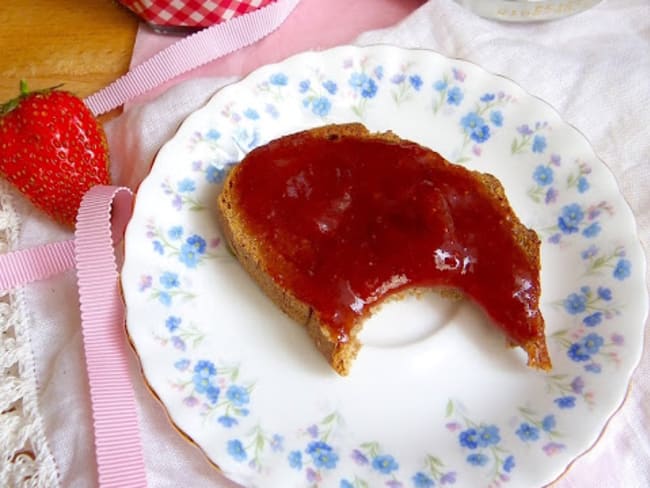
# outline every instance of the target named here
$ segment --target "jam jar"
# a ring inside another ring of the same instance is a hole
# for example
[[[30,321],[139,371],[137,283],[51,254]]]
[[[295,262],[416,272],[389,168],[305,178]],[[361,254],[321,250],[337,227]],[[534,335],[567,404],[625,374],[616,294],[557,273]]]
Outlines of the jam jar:
[[[483,17],[501,21],[514,22],[530,22],[551,20],[579,13],[599,3],[602,0],[456,0],[456,2],[468,8]]]

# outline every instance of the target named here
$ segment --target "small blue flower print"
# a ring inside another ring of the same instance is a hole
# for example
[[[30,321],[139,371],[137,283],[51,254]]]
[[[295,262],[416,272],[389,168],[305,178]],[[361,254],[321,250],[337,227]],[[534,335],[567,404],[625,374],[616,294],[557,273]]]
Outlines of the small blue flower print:
[[[244,388],[240,386],[236,385],[231,385],[228,389],[226,393],[227,397],[233,405],[238,406],[242,406],[249,403],[249,395],[248,391]]]
[[[206,181],[213,184],[219,183],[223,178],[226,172],[222,169],[220,169],[213,165],[207,167],[205,175]]]
[[[364,98],[373,98],[377,91],[377,86],[375,82],[372,78],[368,78],[361,88],[361,96]]]
[[[375,76],[378,80],[382,80],[384,74],[384,70],[383,66],[377,66],[374,70],[374,74]]]
[[[572,344],[567,350],[567,354],[569,358],[576,362],[580,362],[589,361],[590,357],[589,353],[585,349],[583,342],[577,342]]]
[[[589,183],[587,179],[583,176],[578,179],[577,186],[579,193],[583,193],[587,191],[589,188]]]
[[[197,235],[191,235],[185,242],[192,247],[198,254],[204,254],[206,247],[206,242],[201,236]]]
[[[568,234],[578,232],[580,224],[584,218],[584,213],[582,209],[579,205],[574,203],[563,207],[559,218],[558,219],[558,226],[563,233]]]
[[[590,259],[594,257],[598,254],[598,249],[593,243],[590,247],[581,252],[581,259],[586,260]]]
[[[337,93],[338,87],[336,83],[334,81],[330,80],[326,80],[326,81],[322,83],[322,85],[330,95],[334,95]]]
[[[555,428],[556,424],[555,416],[553,415],[546,415],[542,420],[542,429],[546,432],[551,432]]]
[[[597,290],[597,294],[599,298],[606,301],[610,301],[612,298],[612,293],[611,289],[606,287],[600,286]]]
[[[377,91],[377,85],[374,80],[363,73],[352,73],[348,83],[353,87],[360,90],[361,96],[364,98],[373,98]]]
[[[299,93],[306,93],[310,88],[311,83],[310,80],[301,80],[299,84]]]
[[[503,115],[501,111],[496,110],[490,112],[490,121],[497,127],[502,127],[503,123]]]
[[[329,451],[333,450],[331,449],[333,448],[326,443],[322,441],[314,441],[309,443],[307,448],[306,450],[307,454],[310,454],[317,453],[323,450]]]
[[[180,318],[176,316],[170,316],[166,319],[165,324],[166,328],[172,333],[176,331],[180,325],[181,323],[181,318]]]
[[[419,91],[423,83],[422,78],[418,75],[412,75],[410,76],[409,77],[409,82],[412,87],[417,91]]]
[[[470,112],[461,119],[461,125],[467,135],[473,140],[478,143],[482,143],[489,139],[490,135],[490,131],[489,126],[485,123],[484,119],[475,112]]]
[[[214,141],[218,140],[221,136],[220,132],[215,129],[210,129],[205,135],[205,137],[209,140]]]
[[[531,424],[525,422],[521,423],[519,427],[515,433],[523,442],[535,441],[539,439],[539,429]]]
[[[177,240],[178,239],[182,236],[183,230],[182,226],[172,226],[168,231],[168,237],[173,240]]]
[[[245,461],[247,458],[247,454],[240,440],[236,439],[228,440],[227,447],[227,451],[232,458],[236,461],[241,462]]]
[[[179,260],[189,268],[194,268],[198,263],[202,254],[204,254],[206,249],[206,241],[201,236],[193,235],[186,239],[185,243],[181,246],[179,254]]]
[[[276,73],[272,75],[271,75],[269,79],[269,83],[276,86],[286,86],[288,82],[288,77],[283,73]]]
[[[316,467],[330,469],[335,468],[338,460],[338,455],[333,450],[331,446],[322,441],[314,441],[309,444],[306,450],[306,453],[311,455],[313,461]]]
[[[462,101],[464,97],[461,89],[457,86],[453,86],[447,93],[447,104],[452,105],[459,106]]]
[[[495,99],[495,95],[492,93],[486,93],[480,97],[480,100],[483,102],[490,102],[494,100]]]
[[[284,440],[283,436],[276,434],[275,433],[271,439],[270,444],[272,451],[277,452],[282,451],[283,449]]]
[[[489,460],[488,456],[484,454],[480,453],[474,453],[469,455],[468,455],[466,459],[469,464],[476,466],[483,466],[487,464]]]
[[[256,120],[260,118],[259,114],[255,109],[251,108],[247,108],[243,113],[243,115],[247,118],[251,120]]]
[[[216,386],[212,385],[210,385],[205,389],[205,394],[207,398],[211,404],[216,404],[218,400],[220,393],[220,388]]]
[[[174,363],[174,367],[180,371],[185,371],[190,364],[190,360],[185,358],[179,360]]]
[[[363,98],[372,98],[377,90],[377,84],[369,77],[364,73],[352,73],[348,82],[352,87],[361,90]],[[369,96],[366,95],[372,93],[374,88],[374,93]]]
[[[417,488],[430,488],[435,485],[434,480],[424,473],[422,472],[417,472],[412,478],[413,485]]]
[[[196,363],[194,370],[194,375],[193,380],[196,387],[203,388],[199,391],[203,391],[209,383],[204,380],[210,380],[212,377],[217,375],[217,371],[216,367],[213,362],[205,360],[201,360]]]
[[[599,311],[584,317],[583,321],[584,325],[588,327],[593,327],[601,323],[603,318],[603,313]]]
[[[574,396],[564,396],[562,397],[556,398],[554,401],[560,409],[567,409],[574,408],[575,406],[576,397]]]
[[[188,178],[185,178],[177,183],[177,189],[179,193],[186,193],[190,192],[195,191],[196,187],[195,182]]]
[[[164,248],[161,242],[157,240],[155,240],[151,243],[153,244],[154,251],[159,254],[162,255],[164,254]]]
[[[399,84],[403,83],[406,78],[406,75],[403,73],[399,73],[394,75],[390,78],[390,82],[394,84]]]
[[[473,428],[469,428],[459,434],[459,441],[461,446],[466,447],[470,449],[474,449],[478,447],[478,434],[477,430]]]
[[[630,276],[631,272],[631,262],[626,259],[619,259],[614,269],[613,273],[613,277],[621,281]]]
[[[572,293],[564,300],[563,304],[565,309],[569,314],[576,315],[581,313],[585,311],[587,303],[587,298],[585,294]]]
[[[399,469],[399,465],[392,455],[380,455],[375,457],[372,461],[372,466],[375,470],[384,474],[389,474],[395,470]]]
[[[179,255],[179,260],[189,268],[195,268],[198,263],[200,258],[200,254],[196,251],[195,247],[185,242],[181,247]]]
[[[523,137],[514,139],[511,145],[511,154],[522,154],[529,148],[535,153],[540,154],[544,152],[547,146],[546,138],[538,133],[538,131],[548,129],[548,122],[535,122],[533,129],[527,124],[520,125],[516,128],[517,132]],[[550,163],[555,164],[552,158]]]
[[[433,85],[435,90],[440,92],[445,90],[447,88],[448,84],[449,83],[445,80],[438,80]]]
[[[592,238],[596,236],[600,233],[601,229],[601,227],[599,223],[598,222],[594,222],[582,230],[582,235],[588,238]]]
[[[586,352],[591,355],[597,354],[604,343],[603,337],[595,333],[590,333],[582,339],[582,343]]]
[[[544,165],[540,165],[536,167],[533,173],[533,178],[536,183],[541,186],[546,186],[552,184],[553,180],[553,176],[554,176],[552,168]]]
[[[536,134],[533,139],[532,150],[535,153],[543,153],[547,146],[547,143],[545,137],[541,135],[537,134]]]
[[[325,97],[319,97],[314,99],[312,103],[312,112],[318,116],[323,117],[329,114],[331,107],[331,103],[329,99]]]
[[[591,363],[584,366],[584,369],[589,372],[599,374],[602,370],[602,368],[600,364],[596,363]]]
[[[299,470],[303,469],[302,468],[302,453],[299,451],[295,450],[295,451],[290,452],[288,456],[289,465],[293,468]]]
[[[342,479],[339,484],[339,488],[354,488],[354,486],[350,481],[343,479]]]
[[[480,428],[477,433],[478,437],[477,441],[479,447],[486,447],[498,444],[501,440],[498,427],[494,425],[488,425]]]
[[[515,460],[514,456],[510,455],[504,460],[503,465],[503,470],[508,473],[512,471],[512,470],[515,466]]]
[[[160,277],[159,281],[163,288],[168,289],[177,288],[180,284],[179,279],[177,274],[172,272],[167,271],[163,273]]]
[[[227,415],[222,415],[224,416],[221,416],[217,419],[218,423],[222,425],[227,428],[230,428],[238,424],[238,420],[235,418],[231,416]]]
[[[158,298],[161,303],[162,304],[166,306],[170,306],[172,301],[172,297],[171,296],[168,292],[162,291],[158,294]]]

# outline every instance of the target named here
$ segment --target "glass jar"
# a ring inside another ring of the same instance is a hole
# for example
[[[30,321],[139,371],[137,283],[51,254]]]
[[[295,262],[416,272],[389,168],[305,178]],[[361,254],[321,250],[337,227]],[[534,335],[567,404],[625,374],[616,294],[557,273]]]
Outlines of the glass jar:
[[[456,2],[468,8],[483,17],[502,21],[515,22],[530,22],[551,20],[575,14],[585,10],[599,3],[602,0],[456,0]]]

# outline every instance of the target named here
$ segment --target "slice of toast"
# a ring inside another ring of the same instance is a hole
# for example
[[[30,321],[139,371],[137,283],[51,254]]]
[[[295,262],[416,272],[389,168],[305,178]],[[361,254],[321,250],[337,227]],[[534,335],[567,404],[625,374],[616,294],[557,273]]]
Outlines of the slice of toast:
[[[550,370],[551,364],[545,341],[544,322],[538,307],[539,293],[540,240],[535,232],[525,227],[511,210],[501,183],[492,175],[471,171],[445,161],[439,154],[390,133],[370,134],[362,124],[328,125],[283,137],[251,151],[229,174],[218,198],[218,221],[225,237],[236,257],[265,293],[290,317],[306,327],[316,346],[337,373],[347,375],[361,345],[356,335],[375,307],[387,299],[427,287],[474,299],[505,333],[509,343],[525,349],[530,367]]]

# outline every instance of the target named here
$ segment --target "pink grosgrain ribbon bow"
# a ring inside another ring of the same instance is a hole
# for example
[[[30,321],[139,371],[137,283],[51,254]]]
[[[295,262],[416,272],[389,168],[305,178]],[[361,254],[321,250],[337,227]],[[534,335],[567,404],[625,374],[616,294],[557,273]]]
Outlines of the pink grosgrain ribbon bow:
[[[131,214],[133,195],[127,187],[97,186],[86,192],[78,214],[74,239],[46,244],[41,246],[0,255],[0,291],[43,279],[75,267],[77,272],[83,339],[92,407],[99,487],[146,487],[146,471],[139,430],[135,399],[128,371],[128,347],[124,332],[124,309],[118,283],[120,264],[116,260],[115,246],[119,244]],[[262,8],[190,35],[157,54],[105,88],[87,98],[85,103],[95,115],[105,113],[179,75],[255,42],[274,31],[292,12],[300,0],[278,0]]]

